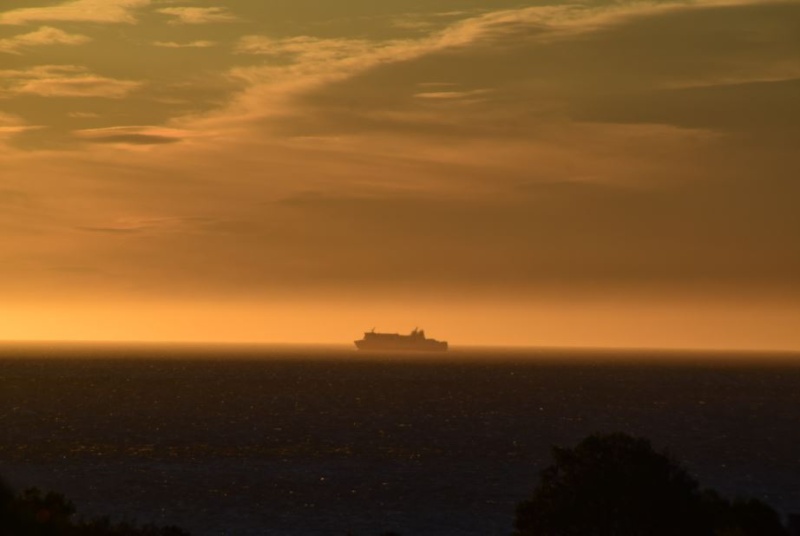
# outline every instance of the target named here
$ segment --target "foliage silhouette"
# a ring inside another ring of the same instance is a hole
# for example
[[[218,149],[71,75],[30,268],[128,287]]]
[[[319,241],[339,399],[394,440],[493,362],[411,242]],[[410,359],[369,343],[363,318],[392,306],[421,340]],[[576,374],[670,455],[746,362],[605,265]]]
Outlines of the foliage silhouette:
[[[74,519],[76,510],[72,502],[63,495],[51,492],[44,494],[34,487],[16,495],[0,478],[0,535],[5,536],[189,536],[188,533],[176,527],[159,527],[152,525],[139,526],[129,523],[113,523],[107,518],[99,518],[90,520]]]
[[[588,436],[573,449],[553,448],[554,463],[542,471],[541,480],[531,499],[520,503],[517,508],[515,524],[517,536],[784,536],[788,534],[776,512],[767,505],[757,500],[728,502],[713,491],[700,491],[698,484],[681,466],[666,455],[655,452],[648,440],[621,434]]]
[[[540,473],[541,479],[531,498],[517,505],[514,536],[790,536],[776,511],[761,501],[750,499],[727,500],[712,490],[702,490],[685,469],[667,455],[655,452],[647,439],[618,434],[588,436],[573,449],[554,447],[553,452],[554,462]],[[107,518],[74,520],[76,509],[70,500],[58,493],[43,493],[34,487],[16,495],[0,477],[0,536],[188,536],[187,532],[175,527],[139,526],[127,523],[113,523]],[[385,536],[397,536],[389,531]]]

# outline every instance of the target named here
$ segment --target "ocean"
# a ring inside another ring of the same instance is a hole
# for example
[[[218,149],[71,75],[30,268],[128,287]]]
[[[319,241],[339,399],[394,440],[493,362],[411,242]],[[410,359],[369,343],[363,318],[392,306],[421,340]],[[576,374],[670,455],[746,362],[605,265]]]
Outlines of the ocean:
[[[196,535],[376,535],[390,530],[405,536],[507,536],[512,530],[515,505],[530,495],[554,445],[570,446],[591,433],[620,431],[649,438],[657,450],[666,450],[703,484],[727,495],[759,497],[784,513],[800,511],[800,356],[712,354],[637,351],[503,350],[493,349],[455,350],[439,357],[365,354],[346,348],[310,347],[43,345],[0,346],[0,476],[18,489],[32,486],[64,492],[84,515],[179,526]]]

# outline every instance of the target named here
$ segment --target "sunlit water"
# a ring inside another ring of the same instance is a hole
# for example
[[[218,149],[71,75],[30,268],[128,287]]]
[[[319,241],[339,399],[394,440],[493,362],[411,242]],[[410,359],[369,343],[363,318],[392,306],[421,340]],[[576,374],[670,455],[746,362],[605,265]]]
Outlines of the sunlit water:
[[[65,492],[85,515],[178,525],[197,535],[376,535],[389,529],[405,535],[507,535],[511,531],[515,505],[532,491],[552,445],[571,445],[592,432],[622,431],[647,437],[660,449],[667,449],[703,483],[727,493],[759,497],[786,513],[800,510],[800,365],[764,358],[752,364],[732,356],[628,354],[540,351],[509,353],[489,350],[448,354],[445,358],[364,355],[345,349],[211,348],[9,347],[0,348],[0,474],[17,488],[35,486]]]

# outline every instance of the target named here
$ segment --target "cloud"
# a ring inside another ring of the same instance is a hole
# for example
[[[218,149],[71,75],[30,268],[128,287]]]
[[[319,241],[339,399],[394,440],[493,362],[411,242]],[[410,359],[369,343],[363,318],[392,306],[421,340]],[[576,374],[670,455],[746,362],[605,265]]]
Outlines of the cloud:
[[[469,11],[463,10],[458,11],[452,11],[437,13],[411,14],[406,14],[398,17],[394,17],[391,21],[393,27],[406,30],[423,31],[429,31],[434,29],[451,20],[463,19],[475,15],[478,10]]]
[[[26,131],[42,128],[40,126],[30,125],[23,119],[20,117],[0,111],[0,140],[1,140]]]
[[[133,234],[138,232],[138,229],[132,229],[112,227],[78,227],[77,229],[82,231],[94,233],[121,234]]]
[[[779,5],[789,3],[784,0],[769,0],[761,2],[754,0],[696,0],[691,2],[669,1],[660,3],[648,2],[620,2],[609,5],[595,5],[579,3],[560,5],[548,5],[495,11],[463,20],[451,25],[442,32],[443,41],[453,44],[503,39],[514,35],[523,37],[527,40],[542,43],[549,43],[577,38],[581,36],[603,31],[641,19],[717,8],[721,9],[755,5]]]
[[[0,128],[17,128],[23,126],[26,122],[21,118],[11,114],[0,111]]]
[[[236,49],[238,53],[272,56],[288,56],[294,58],[295,62],[324,61],[352,58],[368,54],[375,51],[375,47],[384,48],[397,43],[381,43],[360,39],[334,38],[321,38],[309,36],[299,36],[288,38],[276,39],[264,36],[253,35],[241,37]]]
[[[175,8],[163,8],[156,11],[176,18],[170,21],[171,24],[199,24],[236,22],[241,19],[228,12],[226,8],[216,7],[200,8],[202,7],[177,7]]]
[[[56,28],[50,27],[42,27],[35,31],[0,40],[0,52],[5,52],[15,54],[21,54],[20,49],[31,47],[49,45],[80,45],[91,41],[90,37],[79,34],[70,34]]]
[[[544,113],[567,115],[575,104],[585,109],[584,99],[597,99],[616,92],[622,100],[627,93],[699,86],[797,78],[800,68],[795,51],[800,45],[789,21],[800,14],[800,5],[795,2],[704,1],[693,2],[588,4],[540,6],[495,11],[467,18],[420,38],[376,40],[296,36],[285,39],[253,34],[240,38],[236,52],[266,57],[265,64],[232,69],[229,75],[244,86],[229,107],[206,115],[209,121],[230,124],[291,116],[295,125],[303,125],[301,114],[309,123],[327,115],[344,128],[357,121],[367,128],[366,116],[423,117],[419,108],[427,102],[484,101],[486,118],[493,113],[505,114],[495,121],[497,127],[533,124]],[[427,116],[434,122],[464,124],[458,117]],[[420,83],[437,80],[447,86],[421,88]],[[492,99],[502,103],[502,108],[490,109]],[[297,136],[316,136],[319,132],[296,132]],[[476,93],[491,89],[491,99]],[[715,39],[709,39],[709,27],[715,30]],[[388,128],[400,127],[396,122],[383,124]],[[497,87],[485,88],[488,79]],[[775,28],[770,33],[755,28]],[[682,35],[680,42],[673,41],[676,34]]]
[[[14,24],[14,25],[48,21],[110,23],[127,23],[132,24],[137,22],[133,13],[137,9],[150,5],[151,0],[73,0],[52,6],[44,7],[23,8],[0,12],[0,24]]]
[[[138,146],[171,144],[179,142],[192,134],[188,132],[164,127],[150,126],[119,126],[115,127],[79,130],[74,133],[76,137],[93,143],[104,144],[117,144]]]
[[[79,230],[98,233],[119,234],[136,234],[155,231],[177,231],[184,227],[186,223],[183,218],[167,216],[163,217],[137,216],[135,217],[122,217],[102,225],[92,226],[84,226],[78,227]]]
[[[258,66],[235,68],[230,71],[231,77],[245,83],[247,88],[239,95],[239,101],[233,104],[235,108],[245,108],[258,113],[278,113],[285,108],[286,100],[314,89],[350,78],[379,66],[410,61],[449,47],[466,44],[470,38],[465,35],[452,36],[446,31],[421,39],[373,41],[363,39],[325,38],[306,36],[279,39],[255,35],[241,37],[236,49],[237,53],[269,56],[283,61]]]
[[[732,23],[741,23],[740,16],[759,15],[770,17],[781,8],[789,15],[798,8],[797,4],[777,1],[759,2],[739,0],[707,0],[689,3],[683,2],[650,3],[643,2],[594,7],[581,4],[530,7],[496,11],[460,20],[418,39],[385,40],[381,41],[303,36],[278,39],[255,35],[242,37],[236,50],[241,53],[287,57],[293,62],[283,73],[292,78],[300,72],[316,70],[323,81],[351,76],[383,64],[404,62],[448,51],[481,48],[528,49],[567,42],[580,44],[593,35],[602,40],[616,30],[624,36],[627,27],[636,28],[653,26],[649,21],[663,21],[666,26],[694,18],[706,23],[706,19],[729,17]],[[768,65],[770,79],[795,77],[800,65],[787,57],[783,66]],[[274,81],[279,73],[274,66],[265,67],[269,79]],[[323,76],[326,72],[337,72],[335,77]],[[741,72],[736,81],[743,81]],[[657,64],[644,66],[652,69]],[[752,39],[745,34],[744,40]]]
[[[746,279],[754,266],[762,265],[763,272],[773,270],[785,280],[792,277],[786,265],[798,266],[797,248],[792,246],[794,260],[769,266],[786,253],[757,246],[759,232],[745,231],[752,222],[742,222],[730,206],[720,214],[709,213],[709,203],[717,207],[719,191],[705,184],[695,184],[691,190],[660,190],[616,188],[601,184],[539,181],[506,195],[473,195],[463,198],[398,192],[385,196],[353,194],[349,191],[313,192],[287,197],[279,203],[286,209],[296,211],[298,221],[317,222],[308,228],[320,255],[325,255],[325,272],[334,279],[352,277],[353,281],[370,282],[373,278],[394,277],[443,285],[479,285],[492,279],[500,285],[513,281],[512,287],[534,281],[585,284],[593,278],[622,281],[669,279],[684,280],[717,278],[717,284],[726,277]],[[355,234],[371,246],[366,249],[346,239]],[[773,238],[788,247],[789,237]],[[751,257],[745,252],[764,251],[764,255]],[[747,206],[747,199],[732,201],[739,206]],[[775,222],[761,221],[766,230]],[[434,258],[446,258],[449,262],[437,263]],[[311,242],[311,237],[301,237],[300,242]]]
[[[168,48],[207,48],[211,47],[216,46],[217,43],[213,41],[201,40],[196,41],[182,43],[176,42],[169,42],[157,41],[153,43],[154,46]]]
[[[79,112],[75,111],[77,112],[72,112],[68,113],[68,117],[76,119],[96,119],[102,117],[98,114],[93,112]]]
[[[796,104],[800,89],[800,78],[770,82],[765,81],[715,86],[703,86],[644,92],[637,94],[605,96],[597,99],[587,98],[573,105],[575,118],[597,122],[638,124],[647,123],[668,123],[685,128],[710,129],[720,132],[757,135],[764,139],[768,136],[779,139],[781,143],[790,143],[788,136],[793,130],[796,136],[800,135],[800,108]]]
[[[477,90],[461,91],[429,91],[417,93],[413,96],[417,98],[433,100],[454,100],[469,99],[490,93],[492,90],[484,89],[475,89]]]
[[[359,283],[371,277],[389,286],[394,281],[464,282],[464,286],[508,279],[515,282],[664,276],[661,271],[693,276],[726,274],[744,279],[761,264],[788,279],[798,265],[795,247],[780,229],[797,229],[792,190],[766,164],[778,160],[731,149],[730,139],[716,131],[721,121],[750,116],[763,120],[781,112],[778,105],[765,104],[763,96],[782,95],[781,106],[792,107],[796,83],[737,90],[725,101],[717,88],[665,96],[652,90],[687,80],[723,80],[726,73],[755,77],[774,54],[764,47],[782,35],[778,30],[746,48],[753,6],[694,4],[629,9],[580,7],[510,9],[469,18],[417,39],[390,39],[247,36],[238,42],[238,62],[251,65],[229,71],[242,89],[229,106],[202,117],[185,117],[163,128],[152,115],[137,120],[153,124],[75,131],[82,142],[66,182],[59,169],[64,156],[40,159],[58,192],[90,191],[62,228],[86,230],[71,239],[96,243],[98,264],[118,267],[138,283],[161,276],[166,286],[181,273],[191,273],[199,286],[240,284],[243,271],[257,284],[281,286],[286,279]],[[152,237],[158,225],[146,219],[118,220],[119,215],[149,212],[207,217],[211,223]],[[7,92],[33,79],[94,77],[82,67],[44,66],[35,72],[4,71],[13,78]],[[142,248],[103,249],[124,233],[134,242],[139,234]],[[786,20],[770,6],[770,19],[758,19],[757,28],[785,28],[764,22]],[[377,253],[352,240],[364,234],[375,240]],[[757,255],[766,239],[782,247]],[[717,117],[712,132],[703,129],[711,112]],[[775,210],[773,197],[785,199],[786,209]],[[467,110],[456,106],[464,100],[479,100]],[[136,275],[148,266],[158,276]],[[782,140],[793,152],[794,138]],[[298,198],[296,191],[320,192]],[[104,110],[103,121],[115,120]]]
[[[604,12],[601,18],[595,9],[572,6],[539,6],[527,8],[497,11],[461,20],[421,38],[376,41],[372,40],[299,36],[288,38],[272,38],[268,36],[252,35],[241,37],[236,52],[283,59],[282,63],[232,69],[231,75],[250,86],[241,94],[237,107],[263,107],[265,102],[270,103],[320,87],[347,79],[383,65],[399,64],[446,52],[453,52],[498,41],[506,46],[515,42],[515,37],[561,33],[596,29],[622,17],[631,16],[629,11],[619,12],[613,18]]]
[[[29,95],[34,95],[46,97],[94,97],[116,99],[123,98],[142,86],[142,82],[110,78],[94,74],[84,67],[68,65],[46,65],[33,67],[25,70],[0,70],[0,96]]]
[[[95,143],[107,143],[111,144],[115,143],[131,145],[159,145],[179,142],[180,139],[164,136],[140,134],[119,134],[96,138],[89,140]]]

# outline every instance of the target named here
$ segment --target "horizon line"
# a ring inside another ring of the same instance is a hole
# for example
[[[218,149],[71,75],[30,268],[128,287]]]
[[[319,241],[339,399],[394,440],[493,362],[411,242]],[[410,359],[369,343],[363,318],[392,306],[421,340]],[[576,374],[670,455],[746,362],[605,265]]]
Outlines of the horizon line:
[[[800,348],[739,348],[672,346],[655,347],[637,346],[586,346],[564,345],[530,345],[491,343],[479,344],[450,345],[448,353],[455,353],[485,350],[515,352],[520,351],[597,353],[616,352],[631,353],[636,352],[682,354],[704,353],[734,355],[739,354],[758,354],[790,356],[800,357]],[[354,353],[360,351],[350,342],[334,341],[308,342],[286,341],[234,341],[158,340],[91,339],[0,339],[0,348],[13,345],[34,346],[59,345],[87,346],[146,347],[160,346],[167,347],[195,347],[203,346],[211,348],[222,347],[240,348],[273,347],[292,347],[297,348],[322,347],[342,349],[352,349]],[[374,352],[360,352],[373,356]]]

